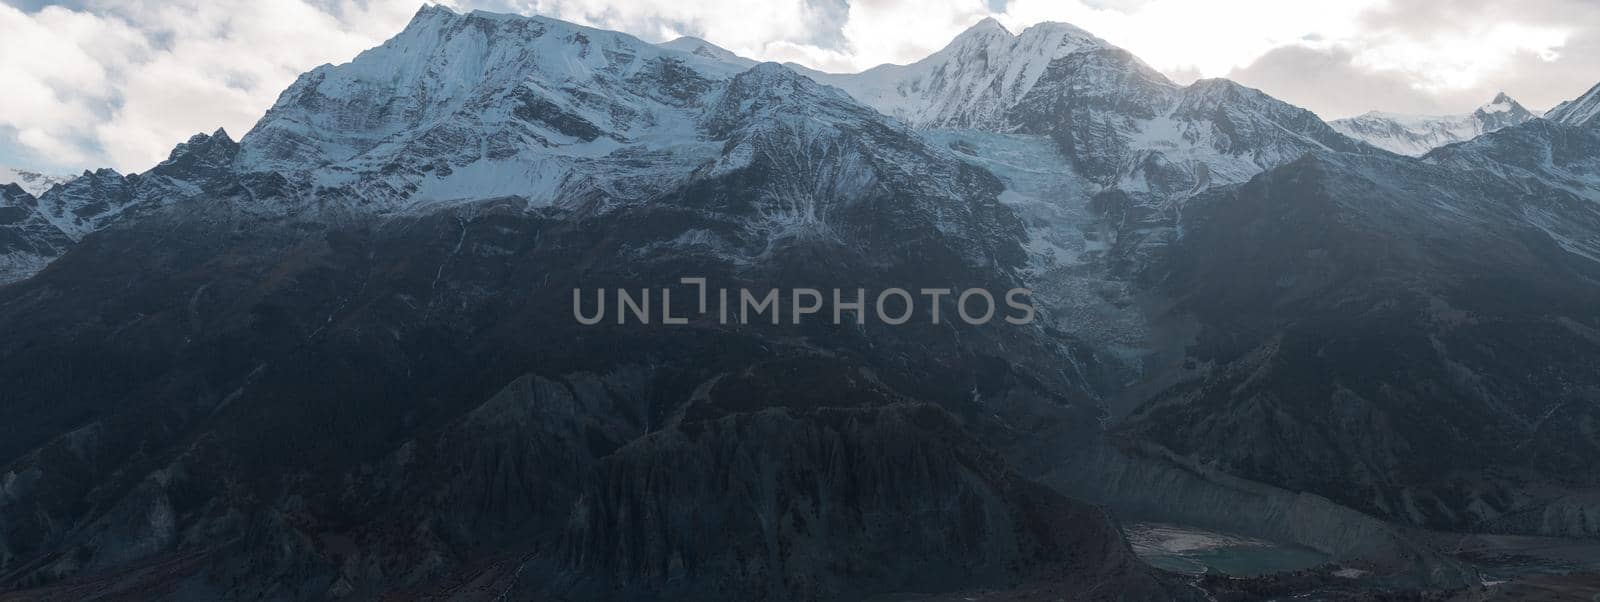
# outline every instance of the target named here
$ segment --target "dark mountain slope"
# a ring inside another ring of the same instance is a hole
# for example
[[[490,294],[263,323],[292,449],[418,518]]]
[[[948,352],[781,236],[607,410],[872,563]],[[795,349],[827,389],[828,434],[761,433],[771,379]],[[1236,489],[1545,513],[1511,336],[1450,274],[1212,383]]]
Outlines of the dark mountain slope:
[[[1564,490],[1596,487],[1600,388],[1592,360],[1600,351],[1600,263],[1574,252],[1544,228],[1538,215],[1593,233],[1600,223],[1596,204],[1562,189],[1394,159],[1317,154],[1259,176],[1250,183],[1202,194],[1185,206],[1182,237],[1165,264],[1143,276],[1178,301],[1173,313],[1199,326],[1182,382],[1157,396],[1121,430],[1218,464],[1234,474],[1324,496],[1395,521],[1446,529],[1487,528],[1503,516],[1548,503]],[[1548,533],[1590,533],[1588,526],[1548,524]]]

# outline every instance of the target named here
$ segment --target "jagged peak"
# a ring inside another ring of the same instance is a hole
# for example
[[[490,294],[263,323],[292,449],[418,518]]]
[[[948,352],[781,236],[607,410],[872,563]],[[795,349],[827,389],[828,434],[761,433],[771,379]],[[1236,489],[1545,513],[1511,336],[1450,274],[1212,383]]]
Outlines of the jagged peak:
[[[428,26],[430,24],[456,18],[459,14],[448,7],[436,4],[423,3],[402,31],[408,31]]]
[[[1505,92],[1501,91],[1489,102],[1477,108],[1476,112],[1487,114],[1491,114],[1508,112],[1523,113],[1528,112],[1520,104],[1509,96]]]
[[[453,15],[457,14],[453,10],[446,6],[434,3],[424,2],[414,15],[413,19],[422,16],[442,14],[449,15]]]
[[[192,135],[183,143],[178,144],[179,147],[190,146],[206,143],[218,137],[213,134],[209,134],[201,132]]]
[[[420,40],[431,45],[452,38],[461,32],[477,29],[496,30],[509,27],[516,28],[531,23],[546,29],[568,30],[590,34],[632,37],[624,33],[597,29],[542,15],[528,15],[498,12],[476,9],[461,13],[443,5],[424,5],[401,31],[387,40],[380,48],[397,44],[410,44]],[[462,24],[475,24],[464,28]]]
[[[231,147],[237,145],[222,127],[210,134],[202,133],[195,133],[186,141],[175,146],[170,156],[169,160],[187,152],[202,148],[207,148],[215,146],[222,147]]]
[[[79,177],[95,178],[116,177],[120,178],[122,174],[116,170],[108,167],[104,167],[93,170],[85,169]]]

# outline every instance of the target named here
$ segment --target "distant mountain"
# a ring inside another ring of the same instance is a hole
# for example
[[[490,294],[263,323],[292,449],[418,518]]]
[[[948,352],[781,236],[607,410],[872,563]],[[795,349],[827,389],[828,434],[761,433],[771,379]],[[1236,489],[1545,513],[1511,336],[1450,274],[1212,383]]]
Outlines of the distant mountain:
[[[54,185],[65,182],[68,178],[31,171],[0,167],[0,185],[11,183],[15,184],[23,190],[36,197],[48,190]]]
[[[1329,123],[1333,128],[1346,135],[1398,154],[1420,156],[1435,148],[1471,139],[1486,133],[1527,122],[1538,117],[1504,93],[1500,93],[1488,103],[1468,114],[1440,116],[1412,116],[1378,112],[1371,112],[1355,117],[1335,120]]]

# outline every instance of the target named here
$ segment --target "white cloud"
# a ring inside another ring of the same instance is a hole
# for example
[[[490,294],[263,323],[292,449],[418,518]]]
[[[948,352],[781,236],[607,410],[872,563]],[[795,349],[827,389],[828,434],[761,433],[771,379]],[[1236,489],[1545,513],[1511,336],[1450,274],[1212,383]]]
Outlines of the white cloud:
[[[8,91],[0,96],[0,125],[15,129],[17,142],[49,165],[74,168],[109,165],[123,171],[141,171],[164,158],[173,145],[194,133],[224,127],[237,136],[249,128],[286,86],[301,72],[324,62],[342,62],[398,31],[417,7],[409,0],[344,1],[316,6],[299,0],[188,0],[166,1],[94,2],[81,12],[52,6],[30,14],[5,5],[0,11],[0,81],[8,81]]]
[[[1484,77],[1500,69],[1520,53],[1533,53],[1547,60],[1556,60],[1571,34],[1566,28],[1491,21],[1464,29],[1426,37],[1386,35],[1335,41],[1340,45],[1356,48],[1356,64],[1377,71],[1399,71],[1410,75],[1415,87],[1432,91],[1465,89],[1479,84]]]
[[[121,56],[137,56],[144,48],[141,36],[128,25],[58,8],[48,8],[31,16],[11,7],[0,5],[0,67],[0,81],[6,81],[8,90],[0,95],[0,123],[15,128],[18,141],[39,153],[66,162],[79,162],[91,158],[71,140],[83,134],[82,125],[98,122],[101,108],[111,101],[115,89],[113,68]]]
[[[656,43],[683,34],[706,38],[740,55],[767,58],[769,49],[792,53],[792,48],[823,34],[830,28],[829,15],[815,4],[806,0],[774,0],[759,2],[740,0],[704,0],[693,2],[678,0],[512,0],[501,3],[479,3],[489,8],[502,8],[525,14],[541,14],[595,27],[624,31]]]
[[[449,6],[540,14],[627,32],[653,42],[693,34],[754,59],[797,62],[826,71],[857,71],[885,62],[906,63],[926,55],[984,16],[994,16],[1014,31],[1044,20],[1069,21],[1133,52],[1178,81],[1231,75],[1332,118],[1365,108],[1399,110],[1439,107],[1455,111],[1482,102],[1483,91],[1500,85],[1532,106],[1547,106],[1600,81],[1600,57],[1591,51],[1600,32],[1600,10],[1589,0],[1531,0],[1513,5],[1493,0],[1013,0],[703,0],[451,0]],[[0,99],[0,132],[40,165],[66,169],[110,165],[125,171],[147,169],[187,135],[221,126],[240,136],[298,74],[324,62],[342,62],[400,30],[419,0],[90,0],[83,9],[48,8],[28,13],[0,3],[0,78],[8,84]],[[1323,72],[1298,70],[1297,65],[1325,65]],[[0,163],[9,159],[0,140]]]
[[[1356,34],[1362,13],[1382,4],[1382,0],[1343,0],[1336,2],[1293,0],[1220,0],[1199,3],[1192,0],[1153,0],[1112,4],[1067,0],[1013,0],[999,18],[1006,26],[1016,28],[1043,21],[1063,21],[1072,23],[1134,53],[1154,67],[1170,74],[1184,73],[1207,77],[1219,77],[1236,68],[1245,66],[1274,48],[1301,42],[1309,38],[1342,38]]]
[[[849,6],[848,18],[841,29],[853,58],[854,70],[861,70],[885,63],[904,63],[913,62],[941,48],[957,35],[990,14],[986,4],[980,0],[857,0]]]

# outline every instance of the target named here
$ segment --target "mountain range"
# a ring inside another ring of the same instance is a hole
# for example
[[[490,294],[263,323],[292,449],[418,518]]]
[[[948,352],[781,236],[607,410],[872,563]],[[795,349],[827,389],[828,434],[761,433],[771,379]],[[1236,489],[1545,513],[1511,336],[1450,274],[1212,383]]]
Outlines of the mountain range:
[[[1126,51],[1068,24],[1042,23],[1015,34],[986,19],[922,61],[843,75],[747,60],[693,37],[660,44],[551,19],[424,7],[397,36],[347,62],[305,72],[237,142],[225,131],[194,135],[144,174],[92,171],[46,188],[0,187],[0,424],[0,587],[28,599],[163,598],[834,599],[997,592],[1083,599],[1199,599],[1408,592],[1424,595],[1522,579],[1526,569],[1463,552],[1466,536],[1595,539],[1600,531],[1600,192],[1600,87],[1537,118],[1505,96],[1458,122],[1364,118],[1327,124],[1310,112],[1225,79],[1177,85]],[[904,325],[807,323],[576,324],[573,290],[663,289],[690,275],[727,288],[1030,288],[1040,317],[1026,326],[919,320]],[[1181,523],[1312,550],[1322,561],[1281,576],[1193,576],[1154,568],[1126,542],[1125,523]]]
[[[1527,122],[1539,117],[1502,92],[1489,102],[1468,114],[1440,116],[1415,116],[1378,112],[1370,112],[1356,117],[1334,120],[1329,124],[1343,134],[1395,153],[1413,156],[1420,156],[1435,148],[1472,139],[1484,134]]]

